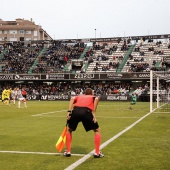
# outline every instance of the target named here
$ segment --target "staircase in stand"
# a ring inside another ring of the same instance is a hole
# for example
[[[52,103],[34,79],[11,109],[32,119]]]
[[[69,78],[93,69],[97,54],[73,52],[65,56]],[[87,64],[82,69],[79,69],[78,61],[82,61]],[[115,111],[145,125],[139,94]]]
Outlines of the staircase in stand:
[[[127,61],[129,56],[132,52],[134,48],[136,45],[137,44],[133,44],[129,49],[123,59],[118,68],[116,72],[119,73],[121,73],[122,70],[125,65],[125,64]]]

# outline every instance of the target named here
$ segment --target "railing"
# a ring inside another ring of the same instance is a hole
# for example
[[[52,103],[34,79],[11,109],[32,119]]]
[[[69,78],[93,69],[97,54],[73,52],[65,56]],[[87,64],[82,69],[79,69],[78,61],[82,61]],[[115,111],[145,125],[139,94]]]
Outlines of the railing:
[[[39,54],[35,60],[33,64],[30,68],[28,72],[28,74],[32,74],[32,72],[35,67],[39,61],[39,59],[40,61],[42,56],[46,50],[46,48],[43,48],[41,52]]]
[[[127,61],[129,56],[132,52],[133,50],[136,45],[137,44],[133,44],[129,49],[125,56],[124,57],[122,61],[117,70],[117,73],[120,73],[122,70],[124,66]]]

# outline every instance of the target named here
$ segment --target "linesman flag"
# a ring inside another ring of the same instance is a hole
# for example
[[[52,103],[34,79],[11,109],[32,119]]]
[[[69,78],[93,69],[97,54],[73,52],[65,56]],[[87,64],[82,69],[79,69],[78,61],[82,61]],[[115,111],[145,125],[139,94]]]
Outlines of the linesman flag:
[[[65,145],[66,141],[66,137],[67,127],[68,129],[67,125],[66,125],[63,131],[56,144],[56,150],[57,148],[58,152],[61,152]]]

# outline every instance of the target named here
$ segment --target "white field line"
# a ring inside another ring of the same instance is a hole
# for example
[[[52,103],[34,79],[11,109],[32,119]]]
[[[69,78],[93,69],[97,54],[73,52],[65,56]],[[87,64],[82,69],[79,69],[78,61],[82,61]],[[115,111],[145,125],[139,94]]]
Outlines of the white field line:
[[[49,115],[54,113],[68,111],[66,110],[59,110],[61,111],[56,111],[43,113],[39,114],[31,115],[34,116],[42,116],[43,115],[47,117],[55,117],[53,116]],[[111,118],[115,119],[113,118],[117,119],[121,118],[119,119],[123,118],[121,119],[126,118],[128,118],[126,119],[131,118],[140,118],[138,117],[117,117],[103,116],[97,116],[95,117],[102,118]],[[57,117],[67,117],[65,116],[54,116]]]
[[[106,118],[117,119],[136,119],[141,117],[121,117],[107,116],[96,116],[96,118],[104,118],[108,119]],[[57,116],[47,115],[43,115],[43,117],[59,117],[57,118],[63,117],[67,117],[65,116]]]
[[[54,118],[64,118],[62,117],[66,118],[66,114],[65,116],[60,116],[56,115],[58,116],[50,115],[42,115],[43,117]]]
[[[140,118],[138,117],[116,117],[112,116],[114,117],[104,116],[95,116],[98,118],[107,118],[120,119],[118,118],[122,119],[120,118],[124,119],[128,118],[126,119],[131,118]]]
[[[161,112],[157,111],[159,112],[153,112],[156,113],[170,113],[170,112]]]
[[[18,154],[30,154],[43,155],[63,155],[63,153],[54,153],[40,152],[35,152],[21,151],[4,151],[0,150],[0,153],[5,153]],[[74,156],[81,156],[81,157],[85,155],[86,154],[71,154]]]
[[[117,107],[117,103],[116,106],[114,102],[112,103],[102,104],[98,104],[98,108],[100,106],[105,107],[106,106],[110,106]],[[128,103],[122,104],[123,103],[120,104],[119,102],[119,106],[125,106],[123,107],[128,106],[134,106],[130,104],[132,103]],[[140,104],[139,102],[138,104]],[[113,105],[113,103],[114,103],[114,104]]]
[[[63,112],[68,110],[61,110],[59,111],[47,112],[39,114],[31,115],[34,116],[39,116],[43,115],[50,114],[58,112]]]
[[[112,142],[123,134],[129,130],[141,121],[152,113],[151,111],[150,113],[148,113],[129,126],[125,129],[116,135],[114,136],[110,139],[103,143],[100,147],[100,149],[102,149]],[[72,170],[74,169],[81,164],[91,157],[91,155],[96,151],[94,150],[92,151],[77,161],[65,169],[66,170]]]
[[[97,106],[99,107],[108,107],[106,106],[111,107],[109,106],[118,107],[115,105],[111,104],[101,105],[101,104]],[[124,106],[125,108],[125,105],[118,105],[120,106]]]
[[[157,114],[158,113],[170,113],[170,112],[162,112],[162,110],[161,110],[163,106],[167,104],[168,103],[166,103],[162,105],[158,108],[155,108],[155,112],[153,112]]]

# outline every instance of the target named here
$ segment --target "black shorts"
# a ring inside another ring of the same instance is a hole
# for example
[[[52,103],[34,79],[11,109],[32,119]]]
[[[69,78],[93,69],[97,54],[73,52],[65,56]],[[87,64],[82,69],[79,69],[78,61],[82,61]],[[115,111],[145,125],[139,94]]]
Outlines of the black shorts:
[[[71,118],[68,121],[68,127],[74,131],[75,131],[79,122],[83,122],[82,123],[86,131],[94,130],[99,128],[99,126],[97,122],[95,123],[94,124],[93,117],[92,113],[90,109],[86,107],[74,107],[74,108],[71,114]]]
[[[26,95],[23,95],[24,98],[26,98]]]
[[[9,100],[9,98],[4,98],[4,102],[6,100]]]

